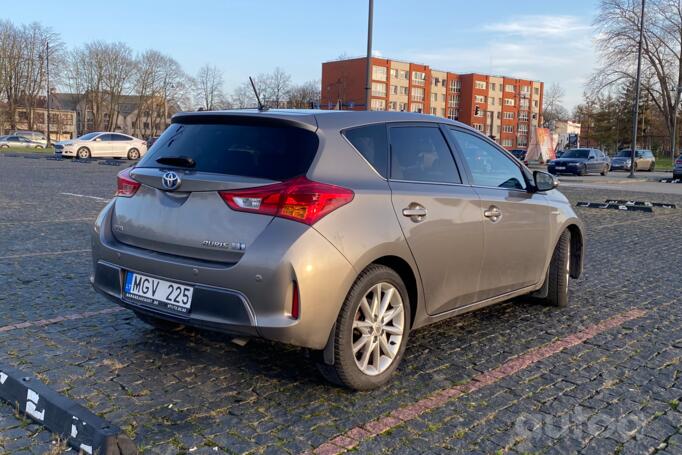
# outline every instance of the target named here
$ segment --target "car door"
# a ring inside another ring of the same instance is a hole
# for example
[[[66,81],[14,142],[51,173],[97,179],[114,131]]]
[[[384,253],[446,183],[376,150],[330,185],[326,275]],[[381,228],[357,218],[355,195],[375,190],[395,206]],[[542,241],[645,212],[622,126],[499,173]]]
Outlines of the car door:
[[[112,135],[108,133],[103,133],[92,140],[91,155],[94,157],[107,157],[112,156]]]
[[[426,306],[428,314],[437,314],[476,302],[483,250],[483,224],[480,214],[480,203],[477,193],[468,185],[464,184],[453,154],[439,125],[435,124],[394,124],[389,126],[390,158],[390,184],[393,206],[405,237],[419,270],[426,300]]]
[[[121,134],[114,133],[111,134],[112,140],[112,156],[119,157],[126,157],[130,142],[130,138],[126,136]]]
[[[525,173],[514,159],[492,142],[475,133],[453,127],[448,130],[464,163],[470,180],[481,201],[481,217],[484,221],[484,236],[485,246],[480,283],[479,299],[483,300],[506,294],[536,284],[544,278],[545,257],[549,247],[549,223],[551,210],[543,194],[528,191],[528,182]]]

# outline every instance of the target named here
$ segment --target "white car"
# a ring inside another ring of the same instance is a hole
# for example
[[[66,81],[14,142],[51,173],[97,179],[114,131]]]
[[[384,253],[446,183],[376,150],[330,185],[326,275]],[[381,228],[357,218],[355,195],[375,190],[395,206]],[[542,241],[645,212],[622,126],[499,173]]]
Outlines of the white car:
[[[147,145],[145,141],[133,137],[122,133],[106,132],[92,132],[79,137],[76,139],[57,142],[54,147],[56,155],[76,157],[80,159],[87,159],[91,157],[126,158],[130,160],[136,160],[143,156],[147,150]]]

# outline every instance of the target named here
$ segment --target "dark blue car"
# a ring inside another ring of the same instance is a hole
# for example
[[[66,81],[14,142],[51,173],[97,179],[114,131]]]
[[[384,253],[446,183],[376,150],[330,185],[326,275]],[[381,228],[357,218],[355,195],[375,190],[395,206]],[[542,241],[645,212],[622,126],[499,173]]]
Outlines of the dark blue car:
[[[548,163],[548,172],[552,174],[564,174],[585,175],[591,173],[599,173],[606,176],[610,168],[610,163],[608,158],[602,151],[595,149],[582,148],[568,150],[563,153],[560,158],[553,160]]]

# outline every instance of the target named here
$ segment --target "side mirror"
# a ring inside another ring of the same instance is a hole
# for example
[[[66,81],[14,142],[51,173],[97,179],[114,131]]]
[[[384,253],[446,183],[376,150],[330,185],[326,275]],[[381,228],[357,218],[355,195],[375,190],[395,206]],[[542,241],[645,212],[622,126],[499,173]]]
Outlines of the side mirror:
[[[533,173],[534,183],[536,190],[541,192],[548,191],[552,190],[559,186],[559,180],[551,174],[541,171],[534,171]]]
[[[594,156],[590,156],[589,155],[588,160],[593,160],[596,158]]]
[[[98,137],[94,139],[96,140],[94,141],[99,142],[103,140],[99,137]]]

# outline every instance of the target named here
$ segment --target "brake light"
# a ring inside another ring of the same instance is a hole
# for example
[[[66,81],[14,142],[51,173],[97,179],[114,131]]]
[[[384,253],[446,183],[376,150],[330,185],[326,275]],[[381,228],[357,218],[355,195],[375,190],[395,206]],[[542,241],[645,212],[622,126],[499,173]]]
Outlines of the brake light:
[[[351,190],[338,186],[311,181],[304,177],[298,177],[284,182],[260,187],[219,192],[221,197],[232,210],[275,216],[288,219],[311,225],[315,223],[328,214],[353,200],[355,194]]]
[[[137,191],[141,185],[140,183],[132,179],[130,175],[131,168],[127,168],[118,173],[117,178],[117,190],[114,196],[127,197],[132,197]]]
[[[299,291],[298,286],[296,281],[294,281],[293,284],[292,302],[291,311],[291,317],[298,320],[300,312],[300,302]]]

